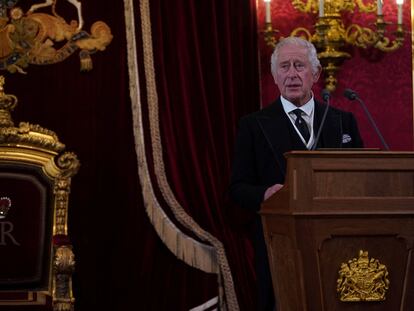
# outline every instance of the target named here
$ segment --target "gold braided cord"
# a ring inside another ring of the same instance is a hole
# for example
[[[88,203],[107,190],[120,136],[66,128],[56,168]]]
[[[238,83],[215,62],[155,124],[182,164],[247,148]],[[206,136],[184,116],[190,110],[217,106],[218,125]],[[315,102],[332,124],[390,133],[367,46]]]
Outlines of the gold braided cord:
[[[179,258],[188,264],[205,272],[218,273],[219,293],[223,292],[220,284],[224,283],[224,296],[220,294],[220,310],[239,310],[232,277],[230,269],[222,243],[213,236],[204,230],[188,215],[177,201],[170,188],[165,175],[158,118],[158,99],[156,91],[152,44],[149,4],[148,0],[140,0],[142,35],[143,39],[145,73],[147,90],[151,138],[155,167],[155,171],[161,192],[177,220],[184,226],[189,229],[200,239],[210,244],[201,243],[189,237],[179,230],[168,217],[162,209],[154,194],[146,160],[140,99],[134,21],[133,0],[124,0],[128,49],[128,59],[130,82],[130,92],[132,105],[135,143],[140,181],[147,213],[159,236],[171,251]]]
[[[140,99],[139,78],[137,66],[137,60],[134,21],[134,13],[132,3],[125,3],[125,12],[128,52],[128,64],[130,80],[130,93],[132,105],[135,146],[138,162],[138,170],[146,211],[157,233],[166,246],[180,259],[187,263],[192,263],[193,266],[209,273],[217,273],[218,269],[215,257],[215,252],[213,247],[199,242],[181,232],[169,218],[164,211],[157,200],[152,187],[146,159],[144,135],[140,105]],[[194,260],[194,253],[198,254]]]
[[[151,137],[154,160],[154,164],[155,172],[160,189],[165,199],[174,215],[179,222],[198,236],[197,237],[213,246],[216,253],[214,258],[216,259],[219,266],[219,280],[223,279],[225,298],[220,296],[221,309],[239,310],[232,277],[224,248],[221,242],[209,233],[201,228],[185,211],[176,199],[167,181],[162,154],[162,146],[159,128],[158,109],[158,99],[156,90],[155,75],[153,60],[149,0],[140,1],[141,7],[141,14],[143,34],[144,60],[145,71],[146,75],[150,125]],[[197,262],[203,258],[198,258],[198,255],[195,251],[193,260]]]

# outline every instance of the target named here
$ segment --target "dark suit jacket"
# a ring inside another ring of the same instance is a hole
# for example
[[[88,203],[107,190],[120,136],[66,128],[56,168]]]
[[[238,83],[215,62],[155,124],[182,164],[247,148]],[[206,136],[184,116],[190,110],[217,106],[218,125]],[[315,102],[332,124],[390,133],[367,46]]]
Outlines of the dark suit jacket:
[[[258,211],[267,188],[277,183],[283,184],[285,179],[286,161],[283,154],[292,150],[307,150],[285,113],[280,98],[269,106],[259,111],[242,118],[240,122],[235,148],[235,154],[229,191],[231,197],[238,205],[253,211]],[[317,148],[362,148],[363,144],[358,129],[356,121],[351,113],[330,107],[327,116]],[[326,106],[315,101],[314,122],[314,133],[317,133]]]

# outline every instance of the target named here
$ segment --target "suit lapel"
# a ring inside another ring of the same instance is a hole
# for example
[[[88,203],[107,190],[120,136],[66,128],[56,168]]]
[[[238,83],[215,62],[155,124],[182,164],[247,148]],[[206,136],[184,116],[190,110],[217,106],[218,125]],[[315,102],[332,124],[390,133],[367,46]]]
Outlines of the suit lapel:
[[[256,118],[262,131],[265,136],[266,140],[274,151],[280,155],[292,150],[307,150],[285,113],[279,97],[273,104],[263,110]],[[341,120],[340,114],[331,109],[329,109],[317,148],[340,148],[342,139]],[[314,133],[316,135],[319,129],[323,114],[326,106],[315,101]],[[276,153],[274,156],[277,157]]]
[[[283,155],[284,153],[294,149],[306,149],[302,142],[294,130],[293,126],[284,112],[280,99],[279,99],[267,108],[262,111],[256,118],[262,131],[270,147],[279,155],[273,154],[276,157],[281,155],[284,161]]]

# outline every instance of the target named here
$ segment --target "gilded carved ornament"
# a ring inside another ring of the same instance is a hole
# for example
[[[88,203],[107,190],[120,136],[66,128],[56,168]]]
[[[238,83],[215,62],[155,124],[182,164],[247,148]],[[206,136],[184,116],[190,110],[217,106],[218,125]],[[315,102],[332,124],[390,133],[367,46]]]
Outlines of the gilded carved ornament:
[[[392,32],[388,29],[391,23],[386,21],[383,12],[382,6],[383,0],[374,1],[352,0],[291,0],[292,6],[299,12],[315,16],[315,22],[313,26],[309,27],[298,27],[291,31],[290,36],[296,36],[301,37],[313,43],[318,50],[318,54],[325,76],[325,88],[330,91],[335,91],[337,84],[337,73],[345,60],[351,58],[351,54],[347,51],[353,46],[360,48],[365,48],[372,47],[384,52],[391,52],[397,50],[403,45],[405,32],[403,25],[403,19],[402,4],[397,0],[397,24],[393,26],[396,30]],[[273,49],[279,39],[276,35],[279,31],[273,28],[271,19],[270,0],[265,0],[268,4],[266,7],[266,15],[265,26],[263,31],[265,43]],[[353,16],[373,16],[376,12],[375,21],[361,24],[354,22]]]
[[[359,258],[354,258],[346,263],[342,263],[339,272],[339,277],[337,281],[337,290],[340,300],[346,302],[363,302],[382,301],[386,299],[386,294],[390,284],[387,268],[385,265],[380,263],[378,259],[370,258],[368,256],[368,251],[359,250]]]
[[[54,242],[54,252],[52,284],[52,292],[47,294],[52,296],[53,311],[73,311],[75,299],[72,290],[72,274],[75,265],[74,256],[71,246],[67,242],[67,223],[68,207],[71,179],[77,172],[80,165],[79,161],[74,153],[64,151],[65,145],[61,143],[54,132],[44,128],[24,122],[19,123],[19,127],[15,127],[11,116],[11,112],[17,104],[17,97],[4,92],[5,77],[0,76],[0,160],[39,166],[52,183],[54,196],[53,212],[54,216],[53,227],[53,238],[64,242]],[[0,218],[6,218],[9,211],[12,207],[12,199],[3,195],[0,199]]]
[[[81,71],[88,71],[92,69],[92,63],[91,54],[99,51],[103,51],[113,38],[109,26],[101,21],[94,22],[90,29],[90,33],[82,29],[84,24],[80,2],[76,0],[66,0],[76,7],[79,20],[68,22],[56,12],[56,0],[47,0],[43,3],[32,5],[28,11],[24,12],[20,7],[16,7],[18,0],[0,0],[0,70],[6,70],[12,73],[27,73],[23,70],[30,64],[45,65],[61,62],[70,56],[75,52],[79,51]],[[43,13],[36,10],[51,6],[51,14]]]
[[[54,264],[53,268],[56,276],[53,281],[53,298],[54,296],[53,307],[54,311],[74,311],[74,301],[75,301],[71,287],[71,276],[74,270],[75,266],[75,262],[74,255],[70,246],[60,246],[55,249],[55,253]]]
[[[52,296],[53,311],[73,311],[75,299],[72,290],[72,276],[75,266],[74,255],[67,234],[67,216],[71,179],[78,171],[80,164],[75,153],[65,151],[65,146],[53,131],[22,121],[17,128],[12,119],[11,114],[18,102],[17,97],[4,92],[5,79],[0,75],[0,160],[29,164],[40,167],[53,184],[54,203],[53,208],[53,258],[52,293],[46,291],[42,294]],[[56,0],[46,0],[42,3],[33,4],[26,13],[16,5],[19,0],[0,0],[0,70],[6,70],[11,73],[27,73],[23,70],[30,64],[45,65],[61,62],[79,50],[81,72],[92,70],[92,62],[91,55],[96,52],[105,50],[112,39],[111,29],[102,21],[93,22],[89,33],[83,30],[84,21],[82,15],[81,2],[77,0],[66,0],[77,9],[77,20],[68,22],[56,12]],[[12,205],[11,199],[7,197],[0,197],[0,218],[5,218]],[[37,11],[42,8],[50,8],[51,14]]]

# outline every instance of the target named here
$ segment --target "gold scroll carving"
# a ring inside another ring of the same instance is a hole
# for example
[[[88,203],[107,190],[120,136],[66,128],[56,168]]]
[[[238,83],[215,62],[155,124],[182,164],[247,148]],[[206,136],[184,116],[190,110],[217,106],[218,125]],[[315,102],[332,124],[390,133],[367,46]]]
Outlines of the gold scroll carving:
[[[109,26],[101,20],[93,23],[89,33],[82,29],[83,23],[80,1],[68,0],[78,9],[78,21],[72,21],[68,23],[55,10],[56,0],[48,0],[41,4],[35,4],[25,13],[22,8],[16,6],[18,0],[0,0],[0,70],[6,70],[12,73],[27,73],[23,70],[30,64],[45,65],[61,62],[79,50],[81,71],[88,71],[92,69],[92,62],[91,55],[99,51],[103,51],[113,38]],[[36,12],[39,9],[48,6],[52,7],[52,14]]]

